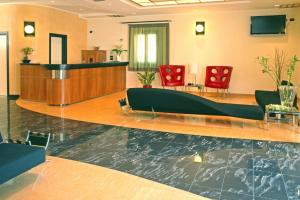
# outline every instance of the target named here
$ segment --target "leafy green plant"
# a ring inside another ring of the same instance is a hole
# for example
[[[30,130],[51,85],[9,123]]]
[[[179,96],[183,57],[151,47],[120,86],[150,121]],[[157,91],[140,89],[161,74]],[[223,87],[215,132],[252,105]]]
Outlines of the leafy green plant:
[[[156,72],[147,70],[146,71],[142,73],[140,72],[137,73],[138,79],[143,86],[151,86],[152,82],[155,80],[155,76]]]
[[[111,50],[114,52],[119,56],[124,52],[128,51],[122,48],[124,47],[121,45],[115,45],[113,49]]]
[[[287,73],[288,85],[290,85],[291,79],[293,74],[295,70],[296,65],[299,60],[295,54],[290,61],[291,62],[287,62],[287,54],[285,51],[281,50],[275,49],[274,60],[273,58],[273,63],[270,63],[270,58],[262,56],[258,57],[257,58],[258,62],[262,67],[262,72],[268,74],[275,83],[277,87],[280,86],[283,76],[283,71],[287,69]]]
[[[24,60],[28,60],[28,55],[30,55],[34,50],[34,49],[30,47],[26,47],[21,50],[24,54]]]
[[[287,75],[288,85],[290,85],[293,74],[296,68],[297,61],[298,62],[300,61],[295,54],[291,59],[289,65],[288,64]]]

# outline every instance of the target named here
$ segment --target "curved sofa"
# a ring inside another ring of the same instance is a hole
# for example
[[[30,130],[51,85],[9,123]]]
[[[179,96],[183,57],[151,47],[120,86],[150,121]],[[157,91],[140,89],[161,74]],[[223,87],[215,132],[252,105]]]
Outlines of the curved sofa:
[[[127,90],[127,95],[129,104],[132,110],[149,111],[172,113],[189,114],[212,115],[222,116],[226,116],[249,119],[258,120],[264,120],[264,112],[260,106],[252,105],[232,104],[215,102],[198,96],[183,92],[171,90],[164,89],[150,88],[131,88]]]

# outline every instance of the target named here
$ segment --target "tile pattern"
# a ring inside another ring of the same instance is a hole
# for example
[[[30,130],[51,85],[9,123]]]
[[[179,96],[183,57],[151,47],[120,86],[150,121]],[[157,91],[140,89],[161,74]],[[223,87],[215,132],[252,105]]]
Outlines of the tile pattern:
[[[0,129],[6,136],[15,139],[24,139],[28,129],[36,131],[53,133],[50,144],[48,154],[51,155],[97,165],[121,171],[165,184],[213,199],[232,200],[238,199],[277,200],[299,200],[300,184],[300,144],[223,138],[200,136],[185,135],[162,132],[95,124],[70,120],[47,116],[22,109],[17,106],[14,101],[8,102],[0,97]],[[194,162],[194,158],[202,158],[200,163]]]

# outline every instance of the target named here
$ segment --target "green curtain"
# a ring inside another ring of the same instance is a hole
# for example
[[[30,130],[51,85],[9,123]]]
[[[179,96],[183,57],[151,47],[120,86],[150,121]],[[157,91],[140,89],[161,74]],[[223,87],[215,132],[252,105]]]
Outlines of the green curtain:
[[[143,71],[147,70],[152,71],[157,71],[159,66],[163,64],[169,64],[169,24],[165,23],[161,24],[141,24],[129,25],[129,70],[134,71]],[[149,39],[149,38],[154,35],[156,36],[156,51],[155,60],[151,60],[149,57],[148,46],[153,45]],[[138,43],[139,39],[143,38],[144,44]],[[143,57],[143,60],[137,59]]]

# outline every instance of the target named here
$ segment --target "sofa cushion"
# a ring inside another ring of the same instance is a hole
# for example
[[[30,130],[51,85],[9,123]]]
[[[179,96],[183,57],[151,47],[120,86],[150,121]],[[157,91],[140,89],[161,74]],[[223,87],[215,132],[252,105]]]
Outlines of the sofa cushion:
[[[45,152],[44,148],[37,147],[19,144],[15,144],[4,143],[0,144],[0,184],[1,184],[11,179],[28,170],[45,161]]]
[[[220,112],[222,111],[224,115],[241,118],[252,119],[259,120],[263,120],[264,118],[264,113],[260,106],[254,105],[235,104],[230,104],[220,103],[219,108]]]

